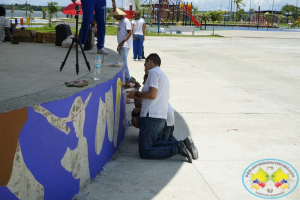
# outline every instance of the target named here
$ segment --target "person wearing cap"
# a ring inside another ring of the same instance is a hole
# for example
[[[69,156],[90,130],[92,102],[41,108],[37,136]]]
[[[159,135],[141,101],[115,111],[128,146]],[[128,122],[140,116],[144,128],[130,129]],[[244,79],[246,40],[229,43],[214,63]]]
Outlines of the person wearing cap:
[[[144,65],[146,74],[148,74],[148,77],[141,92],[137,90],[128,91],[127,98],[142,98],[140,116],[137,116],[136,118],[140,127],[139,136],[139,154],[141,158],[148,159],[157,159],[168,158],[173,156],[179,154],[187,158],[190,163],[192,163],[192,159],[198,159],[198,152],[190,136],[183,141],[162,141],[165,126],[168,115],[168,102],[170,87],[169,80],[165,73],[160,69],[161,59],[157,54],[153,53],[146,58]]]
[[[130,84],[131,78],[128,67],[127,59],[130,48],[132,48],[133,44],[132,35],[132,29],[131,24],[128,18],[125,17],[126,13],[121,10],[118,8],[116,8],[116,11],[112,12],[107,16],[109,17],[113,17],[117,20],[119,20],[118,28],[117,33],[117,39],[118,43],[117,50],[118,52],[121,56],[124,62],[125,72],[125,76],[126,84]]]
[[[19,42],[14,40],[13,39],[11,36],[10,31],[9,33],[10,23],[9,19],[5,17],[6,13],[6,11],[4,7],[0,6],[0,42],[7,41],[3,39],[5,39],[5,35],[7,37],[10,42],[11,40],[11,44],[19,44]]]
[[[83,13],[83,18],[81,28],[81,33],[80,38],[82,46],[84,46],[87,41],[87,37],[89,29],[90,24],[93,22],[94,18],[94,12],[95,10],[95,15],[97,26],[98,31],[97,36],[98,40],[97,47],[97,53],[101,54],[108,55],[108,52],[104,49],[105,35],[106,15],[106,0],[81,0],[82,11]],[[113,10],[114,12],[116,9],[116,5],[115,0],[112,0]],[[70,0],[75,4],[76,0]]]

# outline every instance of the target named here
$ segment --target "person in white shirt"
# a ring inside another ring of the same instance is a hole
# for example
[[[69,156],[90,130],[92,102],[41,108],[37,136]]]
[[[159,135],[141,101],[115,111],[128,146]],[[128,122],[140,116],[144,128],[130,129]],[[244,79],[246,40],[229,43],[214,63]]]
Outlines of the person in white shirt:
[[[117,50],[121,56],[124,62],[125,72],[125,76],[126,84],[130,84],[131,78],[128,67],[127,60],[129,49],[132,48],[132,33],[131,24],[128,18],[124,17],[126,14],[121,10],[117,8],[116,7],[116,11],[109,14],[108,17],[113,17],[117,20],[119,20],[118,28],[117,33],[117,39],[118,43]]]
[[[140,12],[138,11],[136,11],[134,17],[135,15],[135,20],[132,21],[133,37],[133,52],[134,56],[133,58],[134,60],[138,59],[139,61],[143,61],[142,60],[143,44],[145,40],[145,30],[146,26],[144,22],[145,21],[140,18]]]
[[[148,159],[155,159],[168,158],[174,156],[175,154],[179,154],[187,158],[190,163],[192,162],[192,157],[198,158],[196,149],[190,137],[186,138],[187,142],[186,144],[182,141],[163,141],[161,140],[167,117],[168,109],[168,101],[170,86],[168,78],[164,72],[160,70],[161,60],[157,54],[150,54],[145,61],[145,73],[149,75],[141,92],[137,90],[129,91],[127,97],[130,98],[138,98],[142,97],[142,105],[140,115],[136,117],[140,126],[139,137],[139,153],[141,158]]]
[[[11,40],[11,44],[19,44],[19,42],[12,39],[12,38],[9,31],[10,26],[10,22],[8,18],[5,17],[6,13],[6,9],[5,11],[4,7],[0,6],[0,42],[3,42],[5,37],[5,33],[8,38],[10,42]]]

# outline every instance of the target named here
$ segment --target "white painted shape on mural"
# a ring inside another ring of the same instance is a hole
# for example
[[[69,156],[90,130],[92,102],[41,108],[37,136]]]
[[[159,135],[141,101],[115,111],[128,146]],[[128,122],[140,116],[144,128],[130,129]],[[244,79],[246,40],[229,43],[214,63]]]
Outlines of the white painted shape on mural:
[[[114,147],[116,147],[118,138],[119,128],[120,117],[121,93],[122,83],[120,79],[117,80],[116,89],[117,87],[116,93],[116,97],[115,114],[114,116],[113,101],[113,94],[112,87],[105,95],[106,103],[103,102],[101,98],[100,97],[99,104],[97,123],[95,138],[95,150],[97,155],[99,155],[100,154],[102,149],[105,136],[106,123],[107,121],[108,131],[108,137],[110,141],[110,142],[114,141]],[[123,80],[125,80],[125,75],[123,72]],[[123,127],[124,125],[124,121],[122,126]]]
[[[13,163],[13,168],[11,176],[8,185],[7,183],[7,188],[13,193],[21,200],[33,200],[31,199],[37,200],[44,199],[44,189],[42,185],[38,182],[29,170],[26,165],[23,158],[20,144],[18,141],[18,143]]]
[[[95,142],[95,146],[96,154],[99,155],[102,149],[103,144],[105,136],[106,121],[107,117],[106,113],[107,113],[106,105],[102,100],[100,96],[98,112],[97,122],[96,131]]]
[[[87,140],[83,134],[85,118],[85,109],[81,109],[82,107],[86,107],[90,99],[92,92],[86,100],[84,105],[80,96],[75,99],[72,106],[70,111],[69,116],[73,116],[73,124],[75,131],[76,135],[78,138],[78,144],[75,150],[71,150],[69,147],[61,161],[62,166],[68,171],[73,173],[72,174],[75,179],[80,179],[80,189],[86,186],[90,181],[89,165],[88,156],[88,149]],[[77,111],[82,110],[79,112]]]
[[[114,129],[113,131],[114,124],[114,116],[113,99],[113,90],[111,86],[111,89],[105,94],[106,108],[107,125],[108,127],[108,137],[110,142],[114,141],[113,140]]]
[[[69,127],[67,126],[65,121],[62,120],[62,118],[60,118],[54,115],[46,109],[44,108],[40,105],[34,105],[33,107],[34,111],[43,115],[47,120],[47,121],[55,127],[57,128],[68,135],[70,131]]]
[[[73,125],[75,130],[76,135],[79,139],[76,149],[72,150],[68,147],[65,154],[61,161],[62,166],[68,171],[73,173],[72,174],[75,179],[80,179],[80,188],[86,186],[90,180],[89,168],[88,155],[88,147],[86,137],[83,136],[83,132],[85,119],[85,109],[91,97],[92,93],[86,98],[84,105],[81,97],[79,96],[75,99],[71,107],[68,117],[64,118],[60,118],[56,116],[51,113],[46,109],[39,105],[35,105],[34,108],[35,111],[41,114],[47,119],[49,123],[67,134],[70,132],[70,128],[66,125],[66,121],[67,122],[73,121]],[[63,130],[68,130],[67,132]]]

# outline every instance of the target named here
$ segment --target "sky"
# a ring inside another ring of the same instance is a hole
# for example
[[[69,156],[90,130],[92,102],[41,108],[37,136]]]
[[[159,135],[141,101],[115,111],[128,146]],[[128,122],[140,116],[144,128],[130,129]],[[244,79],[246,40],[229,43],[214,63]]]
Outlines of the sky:
[[[255,8],[256,11],[260,5],[261,9],[262,10],[272,10],[273,1],[274,1],[274,10],[281,10],[282,6],[286,5],[284,4],[289,4],[296,5],[297,1],[297,0],[243,0],[244,4],[246,5],[241,7],[246,11],[248,11],[250,7],[250,1],[251,3],[251,8]],[[205,11],[220,10],[218,9],[225,10],[229,10],[229,2],[232,0],[190,0],[185,2],[191,3],[191,1],[194,6],[197,6],[199,11]],[[40,5],[45,6],[51,0],[27,0],[28,3],[32,5]],[[2,5],[3,4],[14,4],[16,3],[21,4],[26,2],[26,0],[1,0]],[[66,6],[71,3],[71,0],[53,0],[51,1],[58,2],[60,6]],[[124,0],[115,0],[117,5],[117,7],[122,7],[125,5]],[[107,0],[107,5],[108,7],[112,7],[112,5],[111,0]],[[170,2],[177,2],[174,0],[170,0]],[[298,7],[300,7],[300,0],[298,3]],[[142,3],[148,0],[141,0]],[[159,1],[157,0],[152,0],[152,2]]]

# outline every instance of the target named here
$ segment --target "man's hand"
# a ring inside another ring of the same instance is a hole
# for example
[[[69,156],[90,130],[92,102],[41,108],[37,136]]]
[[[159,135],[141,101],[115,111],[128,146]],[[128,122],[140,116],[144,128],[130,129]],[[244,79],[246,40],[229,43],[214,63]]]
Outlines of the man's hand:
[[[141,108],[134,108],[133,111],[137,114],[141,112]]]
[[[75,0],[70,0],[74,3],[77,1]]]
[[[125,40],[124,40],[118,45],[117,49],[118,49],[122,48],[125,42]]]
[[[126,92],[130,94],[127,95],[127,98],[131,98],[132,99],[136,98],[135,94],[137,90],[134,90]]]

